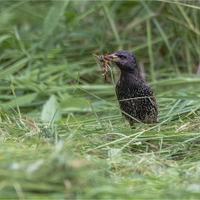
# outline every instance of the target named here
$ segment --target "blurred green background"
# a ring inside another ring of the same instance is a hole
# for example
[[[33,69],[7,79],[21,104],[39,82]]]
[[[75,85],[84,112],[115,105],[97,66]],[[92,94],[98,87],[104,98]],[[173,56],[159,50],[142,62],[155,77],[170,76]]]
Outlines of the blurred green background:
[[[133,199],[150,198],[196,199],[200,193],[199,176],[199,142],[200,74],[200,2],[195,0],[145,1],[35,1],[0,1],[0,100],[1,106],[0,131],[1,135],[0,152],[0,197],[25,199],[29,197],[38,199],[45,198],[60,199],[71,198],[84,199],[97,198],[120,199],[129,198]],[[102,75],[103,67],[93,56],[117,51],[118,50],[127,50],[133,53],[137,60],[140,71],[154,91],[158,103],[160,124],[150,127],[137,126],[136,130],[131,130],[122,117],[115,95],[115,85],[120,75],[119,69],[110,63],[107,82]]]
[[[112,80],[112,76],[105,82],[100,68],[92,55],[94,53],[98,55],[119,50],[129,50],[136,56],[141,72],[148,82],[152,81],[152,87],[156,94],[165,89],[170,90],[170,96],[175,86],[185,88],[185,84],[198,83],[200,70],[199,63],[200,58],[199,21],[199,1],[185,1],[184,4],[176,1],[167,2],[161,1],[148,2],[144,1],[56,1],[49,2],[28,1],[6,2],[1,2],[1,19],[0,26],[1,32],[0,43],[1,57],[1,70],[0,75],[1,81],[0,96],[3,108],[7,110],[17,106],[10,85],[12,81],[21,111],[32,117],[41,117],[42,107],[53,94],[62,110],[56,113],[65,117],[68,111],[79,111],[88,105],[84,98],[98,100],[88,93],[90,92],[104,99],[114,97],[114,85],[119,76],[119,71],[112,66],[115,79]]]

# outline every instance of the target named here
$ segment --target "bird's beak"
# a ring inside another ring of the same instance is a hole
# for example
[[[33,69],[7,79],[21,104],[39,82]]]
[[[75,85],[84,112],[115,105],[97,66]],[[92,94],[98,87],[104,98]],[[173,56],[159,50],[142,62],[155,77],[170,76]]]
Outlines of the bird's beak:
[[[115,61],[117,62],[118,60],[118,56],[114,54],[110,54],[106,57],[110,60]]]

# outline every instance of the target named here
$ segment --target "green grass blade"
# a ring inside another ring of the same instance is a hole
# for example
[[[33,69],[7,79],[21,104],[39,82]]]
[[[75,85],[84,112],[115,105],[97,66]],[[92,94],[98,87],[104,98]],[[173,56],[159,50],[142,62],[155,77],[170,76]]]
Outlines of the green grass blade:
[[[44,22],[43,30],[46,35],[49,36],[51,35],[58,24],[59,22],[60,17],[62,16],[69,2],[70,1],[67,0],[63,1],[53,1],[53,3]]]
[[[151,71],[151,75],[152,81],[155,81],[154,64],[154,62],[153,53],[151,41],[152,41],[151,36],[151,32],[150,19],[148,18],[146,22],[147,26],[147,39],[148,49],[150,61]]]

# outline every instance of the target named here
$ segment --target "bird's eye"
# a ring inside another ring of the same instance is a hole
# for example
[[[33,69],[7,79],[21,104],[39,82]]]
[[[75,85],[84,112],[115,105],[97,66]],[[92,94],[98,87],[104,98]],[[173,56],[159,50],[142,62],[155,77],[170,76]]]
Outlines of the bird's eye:
[[[118,57],[122,58],[120,59],[125,59],[127,57],[124,55],[118,55]]]

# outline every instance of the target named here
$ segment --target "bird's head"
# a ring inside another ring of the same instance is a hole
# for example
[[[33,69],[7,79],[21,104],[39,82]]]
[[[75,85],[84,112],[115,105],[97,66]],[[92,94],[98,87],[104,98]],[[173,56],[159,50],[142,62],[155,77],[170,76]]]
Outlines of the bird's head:
[[[123,50],[124,51],[117,51],[113,54],[111,54],[108,56],[107,56],[109,60],[111,60],[115,62],[118,67],[119,67],[121,71],[125,71],[128,72],[133,73],[137,71],[138,72],[137,62],[136,61],[135,57],[131,52]]]

